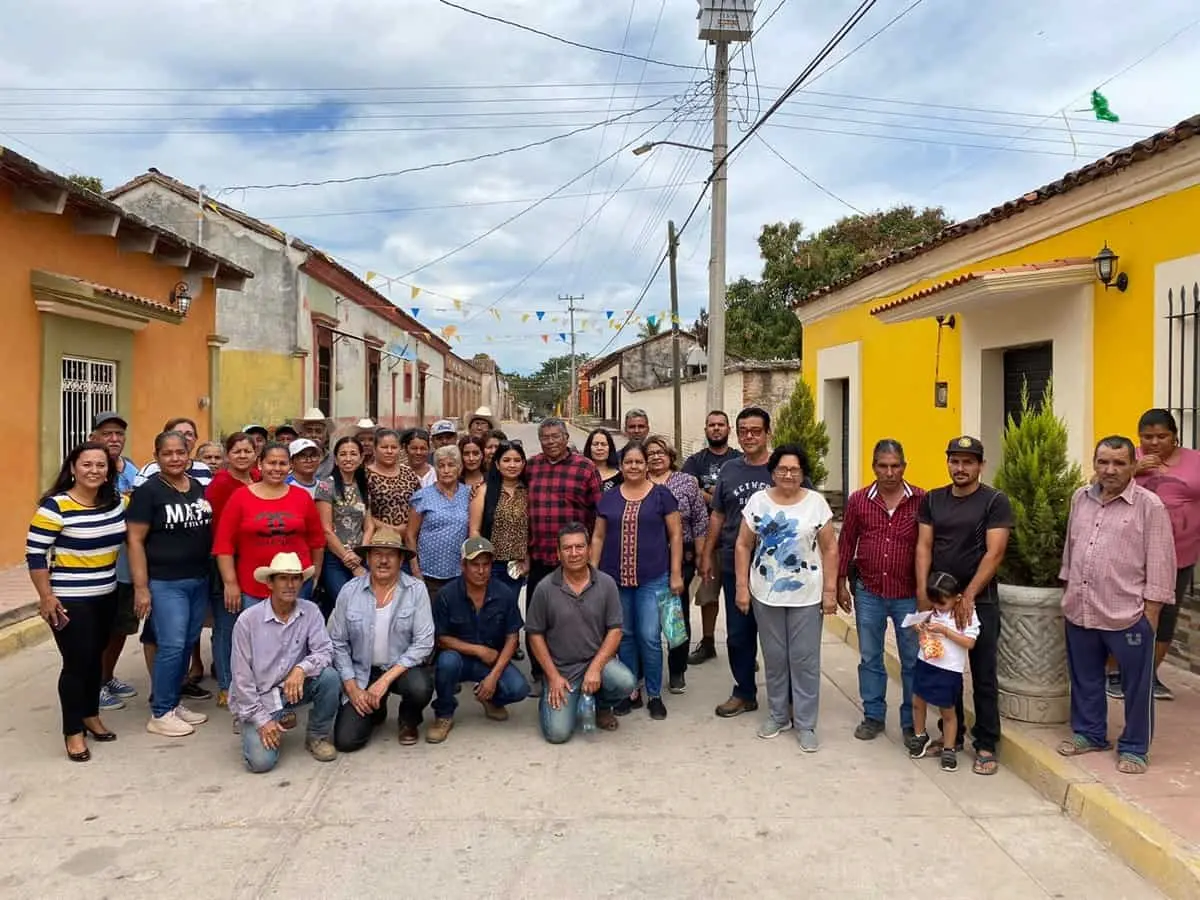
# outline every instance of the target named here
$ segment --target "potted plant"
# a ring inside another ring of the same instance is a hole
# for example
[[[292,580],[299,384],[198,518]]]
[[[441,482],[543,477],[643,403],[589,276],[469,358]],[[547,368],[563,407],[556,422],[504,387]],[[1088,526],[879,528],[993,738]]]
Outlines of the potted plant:
[[[1065,422],[1053,412],[1052,386],[1048,384],[1041,404],[1031,406],[1027,384],[1022,388],[1019,418],[1009,417],[1003,440],[1002,459],[992,484],[1009,497],[1015,519],[1006,555],[999,572],[999,600],[1002,624],[998,649],[998,675],[1001,713],[1009,718],[1036,723],[1062,723],[1069,717],[1069,685],[1059,575],[1072,496],[1083,481],[1079,464],[1070,461],[1067,451],[1068,432]]]

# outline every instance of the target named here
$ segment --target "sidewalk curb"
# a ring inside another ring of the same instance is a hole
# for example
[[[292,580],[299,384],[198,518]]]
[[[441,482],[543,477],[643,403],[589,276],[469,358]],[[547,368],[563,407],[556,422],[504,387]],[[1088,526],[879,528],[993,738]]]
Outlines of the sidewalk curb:
[[[34,615],[16,623],[0,628],[0,659],[15,653],[24,648],[35,646],[47,640],[51,637],[50,629],[39,616]]]
[[[1030,735],[1016,722],[1005,720],[1000,754],[1006,766],[1112,850],[1132,868],[1171,897],[1200,900],[1200,857],[1171,831],[1124,799],[1110,788]],[[858,649],[857,633],[850,623],[838,616],[826,618],[825,629],[852,648]],[[889,647],[885,654],[885,664],[891,679],[899,680],[899,660]],[[968,708],[967,717],[973,719],[973,712]]]

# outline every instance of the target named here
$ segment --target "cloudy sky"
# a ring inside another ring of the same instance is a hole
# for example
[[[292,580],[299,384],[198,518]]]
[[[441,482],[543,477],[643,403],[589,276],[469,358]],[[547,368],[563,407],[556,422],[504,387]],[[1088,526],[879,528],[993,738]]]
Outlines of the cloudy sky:
[[[222,0],[177,4],[170,14],[148,14],[145,2],[43,0],[6,13],[0,60],[0,142],[61,172],[97,175],[111,187],[153,166],[322,247],[361,274],[375,271],[395,302],[435,329],[456,326],[459,353],[489,352],[508,370],[527,371],[564,350],[564,294],[581,295],[579,349],[590,354],[635,339],[637,324],[612,329],[644,294],[636,315],[659,315],[669,304],[665,271],[645,290],[665,245],[666,221],[683,222],[696,203],[712,159],[668,145],[637,157],[629,151],[649,139],[706,145],[711,141],[710,51],[698,39],[693,0],[464,0],[464,5],[584,43],[668,63],[663,65],[592,52],[482,19],[433,0],[366,0],[337,4],[298,0],[251,15],[247,3]],[[729,191],[728,276],[758,275],[756,236],[763,223],[797,218],[814,230],[845,214],[902,203],[945,206],[952,218],[968,217],[1197,112],[1200,22],[1183,16],[1179,0],[1059,0],[1053,4],[991,0],[881,0],[824,69],[904,12],[900,19],[792,98],[732,159]],[[759,0],[758,33],[749,47],[735,48],[730,135],[736,141],[858,6],[857,0]],[[704,198],[682,237],[679,267],[682,318],[689,322],[706,303],[710,208]],[[1123,121],[1111,126],[1081,111],[1098,84]],[[503,151],[540,141],[548,143],[471,162],[388,176],[394,172]]]

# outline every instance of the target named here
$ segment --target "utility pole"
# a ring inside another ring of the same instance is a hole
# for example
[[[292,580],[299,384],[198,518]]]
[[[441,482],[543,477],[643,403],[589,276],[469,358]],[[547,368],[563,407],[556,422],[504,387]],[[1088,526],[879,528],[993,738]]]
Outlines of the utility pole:
[[[727,169],[725,159],[728,148],[728,107],[729,43],[725,40],[715,41],[715,60],[713,82],[714,107],[713,134],[712,222],[710,230],[711,248],[710,252],[706,396],[708,410],[724,409],[725,306],[726,287]]]
[[[674,427],[674,443],[677,456],[682,457],[682,420],[681,375],[679,332],[678,286],[677,279],[677,252],[678,246],[674,221],[668,221],[668,242],[671,314],[672,348],[672,376]]]
[[[577,404],[577,366],[576,355],[575,302],[584,300],[584,296],[565,296],[559,295],[559,301],[568,303],[570,335],[570,392],[567,407],[568,421],[575,419]]]

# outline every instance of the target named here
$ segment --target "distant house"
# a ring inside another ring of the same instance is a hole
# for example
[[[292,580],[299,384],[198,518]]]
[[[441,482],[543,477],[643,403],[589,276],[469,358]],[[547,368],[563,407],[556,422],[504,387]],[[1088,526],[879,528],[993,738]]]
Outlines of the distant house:
[[[151,458],[153,439],[167,419],[183,415],[196,420],[201,437],[214,433],[212,411],[220,396],[220,363],[214,342],[217,289],[238,293],[253,274],[247,269],[133,213],[6,148],[0,147],[0,286],[5,312],[4,355],[6,440],[0,444],[0,466],[5,470],[10,499],[0,513],[0,567],[20,561],[25,530],[37,496],[48,487],[66,454],[89,436],[93,415],[114,409],[129,421],[127,455],[141,463]]]

